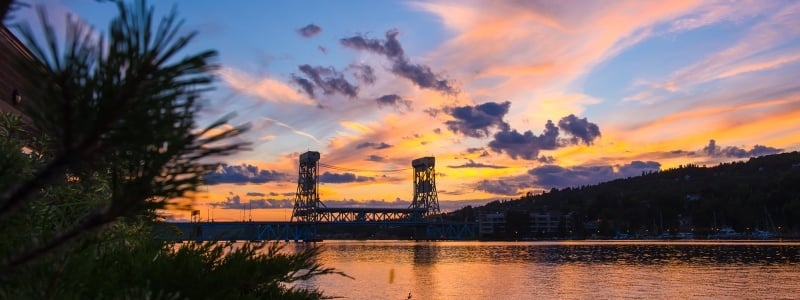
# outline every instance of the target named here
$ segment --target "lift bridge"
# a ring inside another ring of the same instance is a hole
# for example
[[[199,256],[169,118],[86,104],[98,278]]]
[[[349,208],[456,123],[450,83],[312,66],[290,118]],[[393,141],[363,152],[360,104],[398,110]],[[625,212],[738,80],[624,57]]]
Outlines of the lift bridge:
[[[442,239],[468,239],[476,237],[476,227],[474,223],[442,221],[440,211],[435,180],[435,157],[423,157],[412,161],[413,177],[413,199],[408,208],[374,208],[328,207],[320,200],[318,189],[319,183],[319,166],[335,167],[320,163],[320,152],[309,151],[300,155],[297,187],[291,222],[214,222],[172,223],[171,231],[164,228],[156,235],[160,238],[174,240],[276,240],[313,241],[321,239],[317,231],[318,225],[333,226],[346,225],[406,227],[420,233],[413,239],[437,240]]]
[[[320,156],[320,152],[310,151],[300,155],[297,191],[292,216],[292,221],[301,222],[326,223],[383,223],[387,222],[402,223],[425,223],[429,217],[434,217],[440,213],[435,181],[435,157],[425,157],[413,160],[412,165],[414,171],[413,184],[414,193],[412,202],[408,208],[376,208],[328,207],[320,201],[318,190],[318,171]]]

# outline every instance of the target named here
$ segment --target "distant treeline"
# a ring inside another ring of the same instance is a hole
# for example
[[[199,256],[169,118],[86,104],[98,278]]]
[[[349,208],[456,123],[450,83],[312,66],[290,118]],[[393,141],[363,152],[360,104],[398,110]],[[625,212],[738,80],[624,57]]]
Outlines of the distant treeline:
[[[740,233],[763,231],[782,236],[797,236],[800,231],[800,153],[792,152],[754,158],[744,161],[725,163],[712,167],[690,164],[656,172],[645,173],[640,176],[616,180],[595,185],[551,190],[546,193],[535,195],[529,194],[518,199],[504,202],[495,201],[479,207],[469,207],[447,214],[447,219],[476,221],[483,215],[495,212],[504,212],[506,216],[505,236],[536,236],[542,234],[530,231],[530,214],[546,214],[561,216],[562,222],[556,232],[549,232],[549,236],[570,237],[637,235],[654,236],[667,234],[692,233],[696,237],[705,237],[719,232],[721,228],[728,227]]]

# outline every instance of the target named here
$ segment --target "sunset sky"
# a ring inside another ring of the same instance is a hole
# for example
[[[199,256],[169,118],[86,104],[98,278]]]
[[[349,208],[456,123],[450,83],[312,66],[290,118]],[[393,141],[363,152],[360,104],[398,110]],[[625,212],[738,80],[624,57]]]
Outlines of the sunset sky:
[[[321,162],[338,168],[320,168],[321,198],[328,205],[406,206],[412,195],[412,171],[378,172],[410,168],[412,159],[435,155],[439,198],[447,211],[459,206],[457,201],[510,199],[531,192],[596,183],[690,163],[705,165],[800,149],[800,1],[787,1],[365,1],[186,1],[150,1],[159,13],[167,13],[174,2],[186,29],[200,32],[188,51],[195,52],[211,48],[220,51],[217,89],[208,94],[200,122],[205,124],[234,112],[233,124],[251,123],[252,128],[243,138],[253,143],[252,150],[223,159],[226,165],[209,178],[208,196],[196,203],[204,218],[212,202],[220,218],[236,218],[240,206],[255,203],[254,208],[292,205],[296,188],[298,155],[308,150],[321,152]],[[62,24],[66,12],[77,16],[101,31],[116,12],[115,6],[91,0],[43,1],[54,24]],[[17,19],[34,20],[29,9],[17,12]],[[258,209],[252,215],[267,218],[267,211]]]

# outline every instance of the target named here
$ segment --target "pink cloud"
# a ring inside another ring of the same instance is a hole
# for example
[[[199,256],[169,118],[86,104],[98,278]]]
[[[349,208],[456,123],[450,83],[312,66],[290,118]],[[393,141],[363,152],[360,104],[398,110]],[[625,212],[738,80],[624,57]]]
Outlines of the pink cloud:
[[[778,8],[767,6],[772,2],[760,2],[768,5],[760,5],[744,6],[739,10],[735,10],[739,16],[745,12],[752,14],[763,14],[764,18],[746,31],[736,43],[689,66],[679,69],[666,78],[653,83],[649,84],[650,89],[660,89],[674,92],[687,89],[702,83],[728,78],[751,72],[777,68],[800,59],[797,53],[798,49],[794,47],[783,49],[781,47],[800,37],[800,3]],[[645,90],[638,96],[627,97],[625,101],[636,101],[645,100],[650,103],[661,99],[655,92]]]
[[[720,16],[702,14],[711,9],[711,4],[695,1],[624,1],[620,2],[582,1],[577,2],[493,1],[437,1],[411,4],[416,8],[434,14],[452,33],[452,37],[433,53],[430,60],[442,66],[448,66],[452,75],[466,83],[464,89],[468,94],[484,97],[475,100],[485,101],[485,97],[496,100],[510,100],[514,108],[508,119],[514,125],[529,122],[536,124],[570,113],[581,114],[587,106],[601,102],[576,88],[595,67],[634,45],[659,33],[653,29],[683,17],[701,14],[703,22],[710,22],[729,13],[722,12]],[[576,102],[568,99],[591,99]],[[697,21],[693,26],[701,26]]]
[[[218,71],[218,75],[235,91],[250,95],[266,101],[291,104],[298,104],[311,106],[317,103],[301,93],[296,88],[278,80],[268,77],[258,78],[236,69],[229,67],[225,67]]]
[[[466,77],[507,76],[510,80],[527,81],[528,85],[533,87],[557,83],[566,84],[585,74],[595,65],[649,36],[648,28],[690,12],[699,5],[692,1],[646,2],[640,1],[610,3],[586,2],[567,4],[492,1],[491,3],[455,2],[415,3],[416,7],[437,15],[447,27],[454,31],[454,37],[435,53],[447,66],[460,66],[458,71]],[[543,80],[530,82],[532,76]],[[535,70],[535,72],[517,72],[520,70]]]

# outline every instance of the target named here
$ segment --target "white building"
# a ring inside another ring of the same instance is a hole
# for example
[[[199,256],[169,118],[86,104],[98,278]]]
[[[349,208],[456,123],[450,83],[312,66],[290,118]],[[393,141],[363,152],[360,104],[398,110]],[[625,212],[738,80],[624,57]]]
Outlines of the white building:
[[[531,233],[538,234],[551,234],[558,233],[561,225],[562,214],[555,212],[537,213],[539,212],[530,212],[529,215],[529,226]],[[567,219],[569,216],[567,214]]]
[[[490,236],[505,233],[506,219],[505,212],[480,212],[478,216],[479,236]]]

